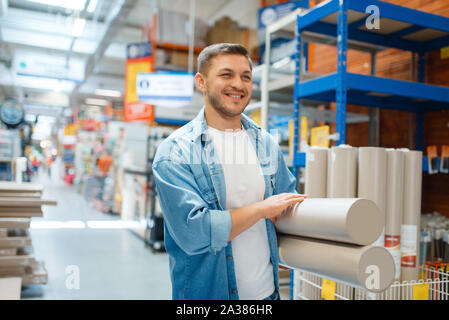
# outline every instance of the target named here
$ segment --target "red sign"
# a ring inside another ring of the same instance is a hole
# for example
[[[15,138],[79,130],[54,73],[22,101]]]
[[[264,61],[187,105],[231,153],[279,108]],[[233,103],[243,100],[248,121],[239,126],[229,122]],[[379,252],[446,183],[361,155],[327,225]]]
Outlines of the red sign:
[[[139,43],[137,44],[132,44],[128,45],[128,56],[126,64],[125,81],[124,117],[125,121],[141,120],[154,121],[154,106],[138,101],[136,86],[137,74],[140,72],[154,72],[154,57],[151,48],[151,43]]]

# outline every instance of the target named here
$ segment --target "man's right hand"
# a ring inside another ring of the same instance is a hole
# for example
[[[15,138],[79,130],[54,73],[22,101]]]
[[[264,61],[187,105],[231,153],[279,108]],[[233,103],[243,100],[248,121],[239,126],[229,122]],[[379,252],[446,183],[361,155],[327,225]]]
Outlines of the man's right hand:
[[[238,235],[249,228],[263,218],[269,219],[274,223],[284,210],[291,205],[302,202],[306,197],[306,195],[291,193],[283,193],[269,197],[265,200],[248,205],[230,211],[232,222],[232,227],[228,241],[230,241]]]
[[[264,218],[269,219],[273,222],[277,220],[284,210],[288,208],[288,207],[297,203],[301,203],[307,196],[302,194],[292,193],[284,193],[280,194],[271,196],[264,200],[253,204],[257,209],[257,211],[261,212]]]

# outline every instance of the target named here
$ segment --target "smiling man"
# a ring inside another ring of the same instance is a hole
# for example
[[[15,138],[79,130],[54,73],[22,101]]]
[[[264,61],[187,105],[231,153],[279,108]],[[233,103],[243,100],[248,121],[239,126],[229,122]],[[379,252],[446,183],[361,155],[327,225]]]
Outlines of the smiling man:
[[[245,48],[236,44],[216,44],[203,49],[198,58],[198,72],[195,77],[198,88],[203,92],[205,105],[196,118],[170,135],[158,148],[153,164],[153,168],[157,191],[164,217],[165,247],[169,256],[173,299],[279,299],[278,262],[277,240],[273,223],[288,206],[303,201],[304,196],[296,193],[296,180],[286,166],[280,148],[270,135],[242,113],[252,97],[252,62]]]

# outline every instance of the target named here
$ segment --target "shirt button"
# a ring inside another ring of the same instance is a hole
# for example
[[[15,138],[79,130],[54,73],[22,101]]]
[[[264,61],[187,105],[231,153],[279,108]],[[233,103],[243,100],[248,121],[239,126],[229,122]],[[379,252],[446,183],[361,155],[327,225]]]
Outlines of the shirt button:
[[[232,291],[232,294],[236,294],[236,290],[234,288]]]
[[[232,256],[228,256],[228,260],[232,260]]]

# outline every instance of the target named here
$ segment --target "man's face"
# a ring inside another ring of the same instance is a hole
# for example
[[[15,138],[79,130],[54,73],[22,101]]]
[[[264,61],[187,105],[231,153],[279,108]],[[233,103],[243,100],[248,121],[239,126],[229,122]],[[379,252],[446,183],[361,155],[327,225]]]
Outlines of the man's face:
[[[248,104],[251,98],[252,90],[252,73],[247,58],[241,55],[233,54],[222,54],[212,58],[207,75],[197,74],[197,81],[207,100],[214,109],[221,114],[228,117],[234,117],[240,115]]]

